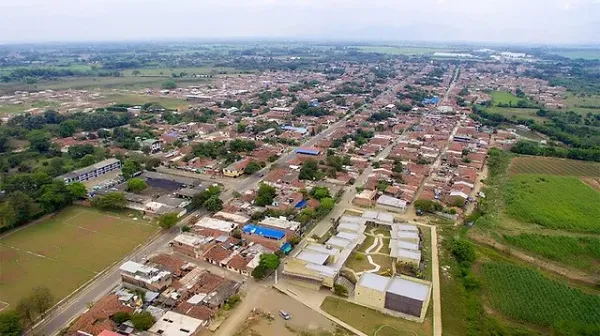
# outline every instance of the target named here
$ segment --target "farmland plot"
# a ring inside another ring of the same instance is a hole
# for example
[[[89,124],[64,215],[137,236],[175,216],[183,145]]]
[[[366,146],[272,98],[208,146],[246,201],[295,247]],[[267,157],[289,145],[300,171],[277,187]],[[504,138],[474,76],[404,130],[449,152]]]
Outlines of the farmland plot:
[[[547,228],[568,230],[578,232],[587,232],[600,233],[600,224],[598,220],[600,216],[600,193],[585,184],[575,177],[565,177],[545,175],[517,175],[510,178],[505,190],[504,195],[506,202],[506,211],[509,216],[521,221],[540,225]]]
[[[563,159],[539,157],[531,157],[526,156],[514,158],[511,162],[509,172],[511,175],[520,174],[545,174],[571,176],[600,177],[600,163]]]
[[[551,326],[562,321],[574,322],[589,325],[600,325],[600,295],[587,294],[579,290],[549,279],[537,271],[503,262],[490,262],[484,264],[482,268],[485,291],[493,307],[509,317],[520,321],[533,323],[545,326]]]

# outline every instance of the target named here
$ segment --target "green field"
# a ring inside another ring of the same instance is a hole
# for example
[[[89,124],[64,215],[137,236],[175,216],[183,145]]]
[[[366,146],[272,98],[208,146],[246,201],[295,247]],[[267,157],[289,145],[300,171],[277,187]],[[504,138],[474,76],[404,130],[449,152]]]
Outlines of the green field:
[[[502,104],[511,104],[516,105],[519,100],[522,100],[510,92],[502,91],[495,91],[491,93],[492,101],[494,105],[501,103]]]
[[[146,68],[127,70],[122,72],[123,76],[133,76],[132,72],[136,70],[140,71],[142,73],[137,77],[146,76],[159,76],[170,77],[174,73],[178,75],[183,72],[190,76],[194,74],[200,75],[201,74],[212,75],[216,75],[222,73],[226,73],[230,74],[235,73],[240,73],[233,68],[219,67],[205,66],[203,67],[191,67],[169,68]]]
[[[21,113],[32,108],[40,108],[44,109],[55,108],[61,105],[57,102],[51,101],[37,101],[35,102],[31,102],[23,104],[13,105],[0,105],[0,114],[8,114]]]
[[[600,324],[600,295],[588,294],[559,282],[547,278],[537,271],[508,263],[496,261],[484,263],[482,267],[484,290],[491,306],[503,314],[518,321],[527,322],[549,327],[556,323],[563,321],[575,322],[594,325]]]
[[[592,113],[596,114],[600,113],[600,95],[576,95],[572,93],[568,93],[565,99],[569,111],[573,111],[582,114]],[[596,107],[598,108],[591,108]]]
[[[368,335],[387,336],[419,336],[432,335],[432,323],[430,315],[431,306],[423,323],[418,323],[386,315],[373,309],[367,308],[335,297],[329,296],[322,302],[321,309],[333,316],[345,322]]]
[[[541,117],[536,115],[537,109],[523,108],[503,108],[495,106],[492,106],[485,109],[488,113],[497,113],[502,115],[508,118],[514,119],[521,118],[527,119],[531,119],[542,122],[548,119]]]
[[[0,263],[2,267],[0,286],[0,300],[12,305],[29,293],[32,288],[42,285],[47,286],[58,300],[62,299],[112,264],[118,261],[157,232],[158,228],[144,221],[138,221],[122,216],[99,212],[94,209],[74,206],[63,210],[54,217],[9,232],[0,238]]]
[[[556,158],[536,157],[523,156],[514,158],[511,162],[509,172],[511,175],[520,174],[545,174],[571,176],[600,177],[600,163],[563,159]]]
[[[600,239],[591,237],[575,237],[559,235],[556,236],[548,235],[523,233],[515,236],[504,235],[504,241],[508,244],[533,253],[538,256],[555,261],[595,274],[600,274]]]
[[[552,54],[573,59],[578,59],[595,60],[600,59],[600,49],[587,49],[583,50],[574,50],[554,51],[550,53]]]
[[[591,232],[600,233],[600,205],[600,193],[582,182],[577,178],[546,175],[515,175],[510,178],[504,193],[506,204],[506,211],[509,216],[515,219],[553,229],[561,229],[579,232]]]
[[[376,53],[396,55],[432,55],[436,52],[452,52],[452,50],[447,48],[424,47],[398,46],[355,46],[360,52],[371,53]]]

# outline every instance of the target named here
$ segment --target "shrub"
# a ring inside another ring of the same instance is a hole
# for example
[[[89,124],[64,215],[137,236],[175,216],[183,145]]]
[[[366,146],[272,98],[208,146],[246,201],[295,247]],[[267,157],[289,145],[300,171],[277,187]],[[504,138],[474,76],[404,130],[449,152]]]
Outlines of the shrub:
[[[131,317],[129,313],[125,312],[116,312],[111,318],[115,323],[120,324],[130,320]]]
[[[335,284],[334,287],[334,293],[339,296],[346,297],[348,297],[348,289],[344,286],[339,284]]]

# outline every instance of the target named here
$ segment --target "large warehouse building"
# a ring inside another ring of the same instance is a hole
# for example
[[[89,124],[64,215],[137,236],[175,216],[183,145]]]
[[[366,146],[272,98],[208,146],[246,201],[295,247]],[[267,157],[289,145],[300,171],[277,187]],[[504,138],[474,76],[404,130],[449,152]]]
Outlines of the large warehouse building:
[[[431,290],[431,283],[427,281],[403,276],[398,278],[398,276],[389,278],[372,273],[363,273],[356,285],[355,290],[355,301],[360,304],[372,307],[383,311],[388,310],[400,313],[406,316],[413,317],[420,322],[424,320],[430,298]]]

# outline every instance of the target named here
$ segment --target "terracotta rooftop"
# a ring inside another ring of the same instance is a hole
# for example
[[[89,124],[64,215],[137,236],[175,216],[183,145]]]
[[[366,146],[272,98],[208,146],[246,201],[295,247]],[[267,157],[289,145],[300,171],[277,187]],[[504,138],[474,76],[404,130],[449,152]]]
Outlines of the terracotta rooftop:
[[[68,335],[76,335],[79,330],[94,335],[98,335],[105,330],[113,331],[117,325],[109,318],[118,312],[123,312],[132,313],[133,309],[121,303],[117,295],[108,295],[96,302],[93,307],[78,318],[68,330]]]

